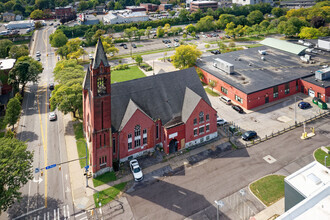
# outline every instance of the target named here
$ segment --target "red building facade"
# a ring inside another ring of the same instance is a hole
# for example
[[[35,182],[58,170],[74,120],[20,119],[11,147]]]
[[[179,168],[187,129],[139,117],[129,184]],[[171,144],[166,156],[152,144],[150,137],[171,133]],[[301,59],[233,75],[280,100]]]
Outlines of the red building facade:
[[[158,148],[168,154],[182,149],[217,137],[216,112],[211,106],[194,68],[123,82],[111,84],[111,71],[100,39],[97,45],[96,51],[86,74],[83,85],[83,128],[88,142],[90,155],[90,164],[94,177],[113,169],[113,163],[123,162],[153,151]]]

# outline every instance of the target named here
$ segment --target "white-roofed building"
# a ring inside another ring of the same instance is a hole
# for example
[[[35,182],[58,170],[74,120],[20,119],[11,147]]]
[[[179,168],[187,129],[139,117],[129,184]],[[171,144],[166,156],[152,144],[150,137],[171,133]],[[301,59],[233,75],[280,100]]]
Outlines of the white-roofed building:
[[[285,178],[284,182],[285,186],[285,211],[289,210],[296,205],[308,198],[316,194],[322,188],[326,185],[330,185],[330,170],[316,161],[314,161],[306,166]],[[330,195],[328,192],[328,198]],[[330,192],[330,189],[327,190]]]
[[[126,10],[122,11],[124,12],[110,12],[103,17],[103,22],[106,24],[118,24],[127,23],[144,21],[148,21],[149,20],[149,16],[144,12],[133,12]]]

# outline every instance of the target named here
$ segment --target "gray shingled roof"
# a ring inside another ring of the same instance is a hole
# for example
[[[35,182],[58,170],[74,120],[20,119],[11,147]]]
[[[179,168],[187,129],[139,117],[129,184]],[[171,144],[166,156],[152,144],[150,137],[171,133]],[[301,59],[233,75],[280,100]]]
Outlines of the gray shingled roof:
[[[196,72],[195,68],[190,68],[184,70],[176,71],[123,82],[112,84],[111,92],[111,117],[113,130],[118,132],[123,121],[128,108],[132,111],[129,105],[130,99],[137,106],[154,120],[159,119],[161,120],[163,125],[168,124],[174,124],[169,122],[177,122],[183,113],[185,117],[189,114],[188,110],[182,110],[184,101],[186,98],[188,104],[184,106],[190,107],[194,105],[193,99],[197,97],[201,97],[211,106],[210,102]],[[185,92],[187,87],[194,92]]]
[[[191,90],[192,89],[186,88],[184,100],[182,110],[182,120],[185,124],[189,118],[195,108],[201,99],[201,97]]]
[[[107,59],[106,54],[104,50],[102,42],[100,38],[99,39],[97,43],[96,50],[94,56],[92,68],[95,69],[97,69],[102,61],[104,66],[107,67],[111,66],[110,65]]]
[[[89,90],[90,88],[90,71],[89,66],[88,66],[86,74],[84,79],[83,83],[82,87],[83,85],[83,89],[85,89]]]

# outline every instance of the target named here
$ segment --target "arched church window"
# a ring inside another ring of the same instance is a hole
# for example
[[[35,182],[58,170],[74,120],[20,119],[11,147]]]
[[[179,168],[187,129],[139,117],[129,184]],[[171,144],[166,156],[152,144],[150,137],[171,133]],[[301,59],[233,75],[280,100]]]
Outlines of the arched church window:
[[[97,81],[97,94],[100,95],[106,94],[106,78],[102,77],[103,78],[98,78]]]

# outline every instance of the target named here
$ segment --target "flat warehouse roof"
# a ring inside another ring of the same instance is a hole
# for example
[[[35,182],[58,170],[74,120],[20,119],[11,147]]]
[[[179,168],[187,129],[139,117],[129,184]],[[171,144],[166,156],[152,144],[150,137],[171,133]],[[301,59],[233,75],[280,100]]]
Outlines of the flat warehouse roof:
[[[302,63],[299,56],[292,55],[292,54],[272,47],[264,46],[254,48],[216,55],[204,57],[196,62],[196,66],[200,68],[247,94],[253,93],[285,83],[305,77],[311,76],[315,74],[315,71],[321,69],[320,65],[314,64],[306,64]],[[213,66],[213,61],[218,58],[234,65],[234,72],[230,75],[219,69]],[[266,51],[266,55],[261,55],[257,50]],[[264,60],[260,59],[264,56]]]

